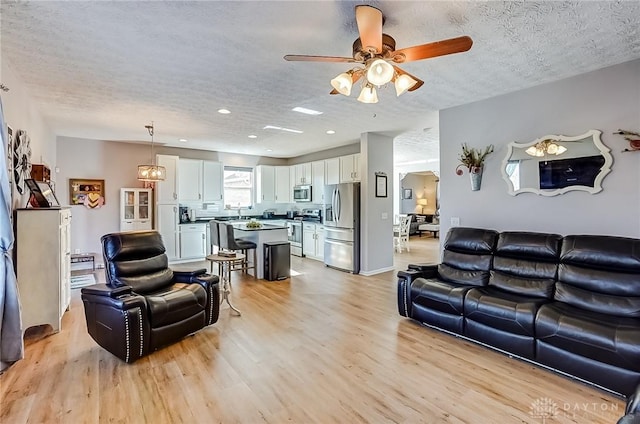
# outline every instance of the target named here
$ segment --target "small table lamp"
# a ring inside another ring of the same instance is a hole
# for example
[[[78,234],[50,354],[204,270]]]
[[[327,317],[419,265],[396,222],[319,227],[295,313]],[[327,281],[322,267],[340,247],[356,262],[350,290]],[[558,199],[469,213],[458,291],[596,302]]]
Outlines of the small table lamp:
[[[422,210],[422,213],[424,213],[424,207],[427,206],[428,203],[426,198],[421,198],[417,200],[417,204],[421,206]]]

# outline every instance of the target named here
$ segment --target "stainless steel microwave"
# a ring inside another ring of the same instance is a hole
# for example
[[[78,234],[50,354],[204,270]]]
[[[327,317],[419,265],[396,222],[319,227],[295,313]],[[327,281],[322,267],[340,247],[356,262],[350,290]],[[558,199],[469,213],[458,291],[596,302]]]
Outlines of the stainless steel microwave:
[[[298,185],[293,188],[293,200],[296,202],[312,202],[312,187],[309,185]]]

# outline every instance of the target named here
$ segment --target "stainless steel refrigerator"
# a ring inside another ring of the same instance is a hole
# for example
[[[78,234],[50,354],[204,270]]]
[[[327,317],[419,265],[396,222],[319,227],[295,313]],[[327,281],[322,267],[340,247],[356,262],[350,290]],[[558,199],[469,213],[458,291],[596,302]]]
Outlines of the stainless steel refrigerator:
[[[342,183],[344,184],[326,185],[325,190],[325,199],[331,203],[325,204],[324,209],[325,243],[324,248],[324,263],[328,266],[357,274],[360,270],[360,183]]]

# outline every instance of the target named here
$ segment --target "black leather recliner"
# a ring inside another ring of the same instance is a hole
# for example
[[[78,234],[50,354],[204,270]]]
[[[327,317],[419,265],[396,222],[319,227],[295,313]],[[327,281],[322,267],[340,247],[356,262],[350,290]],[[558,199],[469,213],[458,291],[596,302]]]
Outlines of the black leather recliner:
[[[204,268],[189,272],[172,271],[168,266],[168,260],[160,234],[155,231],[139,231],[104,235],[101,239],[105,263],[106,283],[82,288],[82,294],[88,331],[92,338],[105,349],[126,362],[131,362],[165,345],[172,343],[217,321],[219,313],[219,301],[218,276],[209,275]]]

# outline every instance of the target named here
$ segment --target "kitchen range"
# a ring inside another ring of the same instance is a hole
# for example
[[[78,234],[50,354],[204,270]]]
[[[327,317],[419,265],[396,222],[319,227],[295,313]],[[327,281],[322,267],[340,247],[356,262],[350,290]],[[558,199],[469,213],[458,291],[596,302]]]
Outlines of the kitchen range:
[[[303,221],[320,222],[322,221],[322,214],[321,209],[303,209],[302,214],[293,217],[293,219],[287,222],[288,232],[288,238],[291,248],[291,254],[297,256],[303,256],[303,251],[302,247],[303,243],[303,229],[302,225]]]

